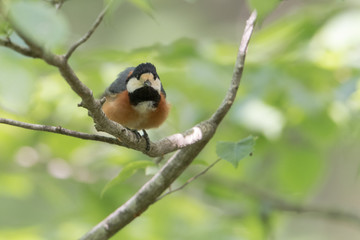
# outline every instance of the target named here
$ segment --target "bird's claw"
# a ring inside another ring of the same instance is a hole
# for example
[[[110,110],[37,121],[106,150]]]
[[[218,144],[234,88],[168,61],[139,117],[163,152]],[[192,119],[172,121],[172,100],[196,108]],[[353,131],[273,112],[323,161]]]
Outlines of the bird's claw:
[[[148,135],[146,131],[144,129],[142,130],[143,132],[143,136],[146,142],[146,151],[149,151],[150,149],[150,140]]]
[[[127,129],[135,134],[138,141],[141,139],[141,135],[140,134],[137,130],[128,128]]]
[[[143,135],[141,136],[141,135],[137,130],[133,129],[132,129],[126,128],[131,131],[135,134],[138,141],[140,141],[140,140],[142,136],[144,138],[146,142],[146,146],[145,150],[148,151],[150,150],[150,140],[148,135],[146,131],[145,130],[141,130],[143,131]]]

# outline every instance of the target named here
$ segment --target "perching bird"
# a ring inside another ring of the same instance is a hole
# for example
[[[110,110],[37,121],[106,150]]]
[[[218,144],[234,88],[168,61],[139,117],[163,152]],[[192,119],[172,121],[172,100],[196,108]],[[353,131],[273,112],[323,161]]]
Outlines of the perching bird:
[[[149,150],[149,139],[145,129],[155,128],[160,126],[166,119],[168,115],[170,107],[166,100],[166,93],[163,87],[154,65],[150,63],[143,63],[135,67],[130,67],[119,74],[117,78],[105,91],[104,96],[106,99],[102,107],[102,110],[109,119],[117,122],[140,135],[136,130],[143,130],[143,135],[147,143],[146,149]]]

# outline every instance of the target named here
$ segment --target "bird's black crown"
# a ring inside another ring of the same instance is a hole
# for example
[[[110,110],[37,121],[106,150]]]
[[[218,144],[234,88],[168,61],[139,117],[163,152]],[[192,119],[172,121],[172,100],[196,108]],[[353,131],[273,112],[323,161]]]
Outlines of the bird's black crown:
[[[147,73],[152,73],[154,76],[154,78],[159,78],[159,76],[157,74],[156,69],[154,65],[150,63],[141,63],[134,69],[132,74],[128,77],[128,80],[133,77],[139,79],[142,74]]]

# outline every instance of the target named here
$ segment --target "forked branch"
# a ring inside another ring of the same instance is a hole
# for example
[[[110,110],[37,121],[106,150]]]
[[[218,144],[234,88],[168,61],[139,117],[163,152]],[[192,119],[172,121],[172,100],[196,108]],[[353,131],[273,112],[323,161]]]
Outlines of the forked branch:
[[[89,111],[89,115],[93,118],[97,130],[106,132],[120,139],[123,145],[142,152],[150,156],[161,156],[167,153],[177,150],[174,154],[156,175],[155,175],[134,195],[124,204],[106,218],[85,235],[81,239],[95,239],[100,240],[109,238],[129,223],[147,209],[171,184],[192,162],[214,135],[218,126],[233,104],[240,82],[245,60],[247,49],[256,19],[256,11],[253,12],[246,24],[245,31],[241,41],[232,78],[229,89],[222,103],[211,118],[200,123],[183,133],[170,136],[155,143],[151,143],[149,152],[145,150],[146,143],[144,139],[139,142],[136,135],[122,126],[106,118],[101,109],[101,101],[94,98],[92,92],[77,76],[68,63],[68,59],[72,54],[80,45],[88,40],[102,20],[106,10],[105,8],[90,30],[81,39],[71,46],[68,52],[63,55],[57,55],[50,52],[46,52],[40,47],[34,43],[20,32],[18,34],[29,47],[30,51],[37,53],[40,57],[49,64],[57,67],[61,74],[73,91],[81,97],[82,101],[81,105]],[[10,124],[10,122],[3,121],[3,123]],[[55,127],[55,131],[61,131]],[[17,126],[22,125],[17,122]]]
[[[247,22],[245,29],[250,29],[248,34],[244,34],[242,39],[237,57],[234,73],[231,84],[223,103],[227,100],[226,105],[222,104],[217,111],[216,115],[194,127],[194,131],[198,131],[201,136],[199,140],[183,149],[178,150],[158,172],[134,195],[126,202],[97,225],[81,238],[81,240],[104,240],[108,239],[145,211],[151,204],[155,203],[159,197],[186,168],[191,164],[195,157],[199,154],[214,135],[219,124],[231,106],[235,98],[238,87],[240,82],[241,74],[243,70],[247,47],[252,33],[256,18],[256,11],[254,11]]]

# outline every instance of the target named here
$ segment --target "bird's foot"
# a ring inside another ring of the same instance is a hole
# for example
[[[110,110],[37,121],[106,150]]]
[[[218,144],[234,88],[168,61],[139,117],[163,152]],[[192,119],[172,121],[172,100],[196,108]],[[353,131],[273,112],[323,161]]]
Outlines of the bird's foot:
[[[146,151],[149,151],[150,149],[150,140],[148,135],[146,131],[144,129],[142,130],[143,132],[143,136],[146,142]]]
[[[138,141],[141,139],[141,135],[136,129],[132,129],[128,128],[127,129],[135,134]]]
[[[143,134],[141,137],[141,135],[137,130],[128,128],[127,129],[133,132],[136,135],[138,142],[141,138],[142,137],[144,138],[146,142],[146,146],[145,150],[148,151],[150,150],[150,141],[149,137],[147,133],[143,128],[142,132],[143,130]]]

